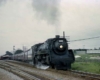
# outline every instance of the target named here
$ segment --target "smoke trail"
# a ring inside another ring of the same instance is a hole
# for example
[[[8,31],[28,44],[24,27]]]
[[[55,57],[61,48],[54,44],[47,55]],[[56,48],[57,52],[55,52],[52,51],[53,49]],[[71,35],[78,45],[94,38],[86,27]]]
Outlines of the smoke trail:
[[[60,0],[33,0],[33,6],[36,12],[36,16],[37,14],[36,18],[38,15],[38,18],[42,20],[46,20],[48,24],[54,25],[56,28],[56,32],[58,33],[59,32],[57,26],[58,28],[59,19],[60,13],[59,12],[59,8],[58,10]]]

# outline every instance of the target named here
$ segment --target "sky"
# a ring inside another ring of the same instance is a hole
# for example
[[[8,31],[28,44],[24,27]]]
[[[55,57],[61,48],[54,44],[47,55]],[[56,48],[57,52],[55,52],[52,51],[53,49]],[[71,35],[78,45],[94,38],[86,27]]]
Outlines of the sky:
[[[0,55],[6,54],[4,53],[7,51],[13,51],[13,46],[15,46],[15,49],[22,49],[23,46],[25,46],[28,48],[37,43],[46,41],[46,39],[55,37],[56,34],[62,35],[62,34],[64,30],[67,37],[68,35],[68,39],[69,41],[74,40],[92,37],[100,36],[100,0],[0,0]],[[96,47],[94,48],[99,48],[100,46],[100,38],[96,39],[94,39],[83,41],[70,42],[69,44],[69,48],[73,49],[86,48],[90,49]]]

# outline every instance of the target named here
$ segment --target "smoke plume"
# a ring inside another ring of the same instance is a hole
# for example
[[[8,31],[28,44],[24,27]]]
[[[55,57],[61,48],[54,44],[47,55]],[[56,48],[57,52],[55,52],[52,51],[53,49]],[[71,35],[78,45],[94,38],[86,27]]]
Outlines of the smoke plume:
[[[47,21],[47,23],[55,26],[56,27],[56,31],[58,34],[58,28],[57,28],[59,24],[58,25],[59,21],[59,15],[60,17],[59,8],[58,9],[60,0],[33,0],[33,6],[36,12],[36,17],[39,17],[37,18],[43,20]]]

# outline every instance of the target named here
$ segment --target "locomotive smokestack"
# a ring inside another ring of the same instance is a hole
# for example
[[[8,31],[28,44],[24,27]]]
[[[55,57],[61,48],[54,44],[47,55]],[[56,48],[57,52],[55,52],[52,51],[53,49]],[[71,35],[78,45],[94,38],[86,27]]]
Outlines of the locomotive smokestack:
[[[65,32],[63,30],[63,38],[65,38]]]
[[[58,38],[61,36],[57,35],[54,37]]]

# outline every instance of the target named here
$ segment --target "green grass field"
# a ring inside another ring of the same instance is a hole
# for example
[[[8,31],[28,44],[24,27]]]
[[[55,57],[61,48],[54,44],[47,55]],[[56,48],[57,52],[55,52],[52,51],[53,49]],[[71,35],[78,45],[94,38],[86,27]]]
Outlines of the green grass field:
[[[76,62],[72,64],[72,69],[77,70],[88,72],[90,72],[100,74],[100,62]]]
[[[93,58],[91,62],[90,56],[91,57],[95,57],[99,56],[100,58],[100,54],[76,54],[74,55],[78,55],[82,57],[76,58],[76,60],[72,65],[72,69],[77,70],[88,72],[90,72],[100,74],[100,60],[98,61],[97,61],[94,59]]]

